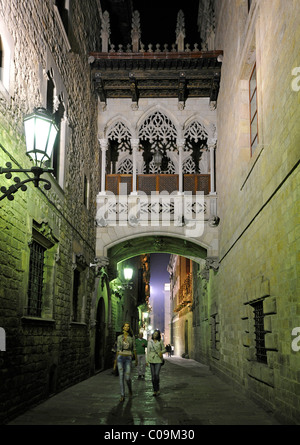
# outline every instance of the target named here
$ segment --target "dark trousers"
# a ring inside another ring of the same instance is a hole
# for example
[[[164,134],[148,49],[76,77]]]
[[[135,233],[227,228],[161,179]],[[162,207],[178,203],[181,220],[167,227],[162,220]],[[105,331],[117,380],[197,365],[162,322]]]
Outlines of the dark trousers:
[[[152,380],[153,389],[155,392],[159,391],[159,376],[161,367],[161,363],[150,363],[150,365]]]

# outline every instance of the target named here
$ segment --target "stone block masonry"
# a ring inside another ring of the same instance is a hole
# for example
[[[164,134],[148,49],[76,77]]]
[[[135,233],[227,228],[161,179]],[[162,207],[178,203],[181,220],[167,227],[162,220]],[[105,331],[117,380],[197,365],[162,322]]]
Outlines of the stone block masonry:
[[[251,8],[248,13],[248,1],[217,2],[216,7],[219,12],[215,45],[224,50],[221,87],[218,102],[218,125],[217,170],[216,174],[220,222],[220,268],[213,280],[212,301],[217,301],[220,315],[220,360],[211,360],[212,368],[248,392],[255,399],[290,423],[299,423],[299,380],[296,375],[300,362],[300,355],[291,348],[293,326],[299,326],[299,314],[296,309],[299,298],[299,283],[297,267],[297,259],[299,248],[299,220],[297,213],[299,198],[299,149],[300,143],[298,125],[300,114],[298,95],[291,87],[293,68],[299,64],[299,24],[300,4],[293,2],[289,4],[282,0],[251,1]],[[249,108],[249,79],[255,63],[257,74],[258,145],[252,155],[250,148],[250,118],[246,108]],[[260,363],[257,357],[257,329],[254,325],[254,307],[257,302],[263,302],[263,333],[266,362]],[[238,14],[231,14],[235,6]]]
[[[30,168],[31,164],[25,153],[23,117],[38,106],[48,107],[47,96],[49,77],[54,82],[53,107],[56,112],[59,102],[64,108],[64,125],[60,130],[60,176],[52,180],[52,190],[37,189],[30,183],[26,192],[17,191],[14,201],[2,200],[0,210],[0,325],[6,332],[6,351],[0,350],[0,423],[4,422],[54,393],[86,378],[94,371],[91,365],[91,305],[94,288],[94,274],[88,267],[95,257],[94,201],[99,189],[97,124],[97,101],[92,88],[86,54],[100,42],[97,38],[100,21],[98,2],[92,1],[87,3],[75,0],[68,11],[69,22],[65,36],[63,32],[64,25],[51,0],[13,3],[5,0],[0,5],[1,28],[0,33],[5,51],[11,51],[13,62],[9,82],[4,85],[0,79],[0,165],[4,167],[9,160],[17,168]],[[42,316],[28,315],[28,289],[30,245],[34,236],[48,244],[45,253],[43,283]],[[79,272],[81,279],[78,289],[78,312],[76,320],[74,313],[74,269]],[[84,203],[84,173],[89,178],[89,206]],[[1,185],[10,186],[12,181],[1,175]]]

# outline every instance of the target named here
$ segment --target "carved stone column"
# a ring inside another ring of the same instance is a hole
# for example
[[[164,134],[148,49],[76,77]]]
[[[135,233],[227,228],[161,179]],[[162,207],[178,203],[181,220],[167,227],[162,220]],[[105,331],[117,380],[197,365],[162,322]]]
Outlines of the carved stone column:
[[[182,194],[183,192],[183,170],[182,159],[182,155],[185,145],[185,139],[177,139],[176,144],[177,144],[178,152],[178,165],[179,183],[179,194]]]
[[[182,10],[181,9],[178,13],[177,17],[176,36],[177,51],[179,52],[183,52],[184,50],[185,27],[184,15]]]
[[[210,166],[211,184],[211,188],[210,195],[214,195],[216,194],[215,185],[215,149],[217,141],[216,139],[208,139],[208,147],[210,154]]]
[[[137,162],[136,156],[137,158],[137,153],[139,145],[139,139],[131,139],[132,156],[133,166],[133,175],[132,190],[132,194],[137,194],[137,188],[136,190],[137,182],[137,173],[136,175],[137,167]]]
[[[132,44],[132,50],[134,53],[139,51],[139,43],[141,35],[140,24],[140,15],[138,11],[134,11],[133,13],[132,20],[132,28],[131,32]]]
[[[106,166],[106,152],[108,148],[108,140],[106,139],[99,139],[99,141],[101,149],[101,189],[100,194],[105,194],[105,184]]]

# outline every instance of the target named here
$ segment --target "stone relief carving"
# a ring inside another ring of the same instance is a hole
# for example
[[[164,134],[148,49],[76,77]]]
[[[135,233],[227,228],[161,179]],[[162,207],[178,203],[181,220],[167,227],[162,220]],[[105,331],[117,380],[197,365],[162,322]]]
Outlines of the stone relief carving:
[[[181,9],[178,13],[177,17],[176,34],[176,42],[178,49],[178,51],[184,51],[184,47],[185,29],[185,25],[184,14],[182,10]]]
[[[156,140],[159,139],[165,144],[169,142],[172,139],[177,139],[177,132],[175,127],[171,120],[165,115],[159,111],[157,111],[149,116],[145,121],[141,127],[139,131],[139,135],[140,139],[148,139],[151,143]]]
[[[104,11],[104,12],[102,16],[101,33],[102,47],[102,52],[108,52],[108,46],[110,35],[110,20],[108,11]]]
[[[140,21],[140,15],[138,11],[134,11],[133,13],[132,20],[132,28],[131,32],[132,44],[132,48],[133,52],[138,52],[139,50],[139,40],[141,36]]]

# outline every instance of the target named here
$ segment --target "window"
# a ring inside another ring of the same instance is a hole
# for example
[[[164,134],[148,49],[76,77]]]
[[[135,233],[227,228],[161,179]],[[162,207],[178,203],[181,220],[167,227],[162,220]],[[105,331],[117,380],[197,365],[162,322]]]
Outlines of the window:
[[[249,85],[250,101],[250,133],[251,151],[252,156],[258,144],[258,124],[257,101],[257,86],[256,69],[256,65],[255,65],[252,72],[250,79]]]
[[[73,283],[73,312],[72,321],[76,322],[80,321],[79,312],[78,314],[79,300],[80,278],[80,272],[76,269],[74,270]]]
[[[11,35],[6,26],[6,24],[0,16],[0,92],[8,99],[10,94],[12,94],[12,83],[14,72],[14,41]]]
[[[44,261],[45,247],[44,247],[34,240],[30,244],[30,254],[29,275],[28,296],[28,300],[27,315],[37,317],[41,317],[42,307],[43,285]]]
[[[267,364],[267,355],[265,345],[265,338],[264,321],[263,304],[263,300],[252,304],[254,311],[254,325],[255,341],[256,357],[258,362]]]
[[[248,13],[250,11],[252,0],[248,0]]]
[[[84,204],[87,209],[89,208],[89,181],[86,175],[84,173]]]
[[[55,0],[54,9],[54,13],[56,18],[56,22],[57,24],[63,39],[65,45],[65,49],[69,51],[71,50],[71,46],[69,41],[70,29],[70,0]]]
[[[54,236],[51,228],[48,224],[44,222],[40,224],[33,220],[32,235],[29,245],[29,253],[28,257],[29,265],[27,294],[26,296],[27,300],[24,304],[25,310],[25,315],[31,317],[37,317],[47,319],[51,318],[53,314],[53,300],[55,289],[55,259],[58,247],[57,240]]]
[[[71,315],[71,322],[78,323],[85,323],[86,294],[87,280],[87,263],[83,255],[84,254],[74,254],[73,271],[73,284],[70,297],[72,302]]]
[[[60,17],[66,32],[67,35],[68,33],[68,6],[67,8],[69,1],[67,0],[56,0],[55,3],[59,12]]]
[[[61,172],[62,167],[61,158],[63,150],[61,146],[64,138],[65,129],[63,123],[65,111],[65,108],[62,101],[60,97],[56,98],[56,91],[55,84],[53,78],[53,74],[52,70],[47,73],[47,85],[46,106],[49,113],[54,114],[55,121],[59,129],[58,136],[55,141],[52,155],[51,166],[54,170],[53,175],[62,187],[63,183],[63,172]],[[55,111],[55,102],[59,102],[58,103]]]

